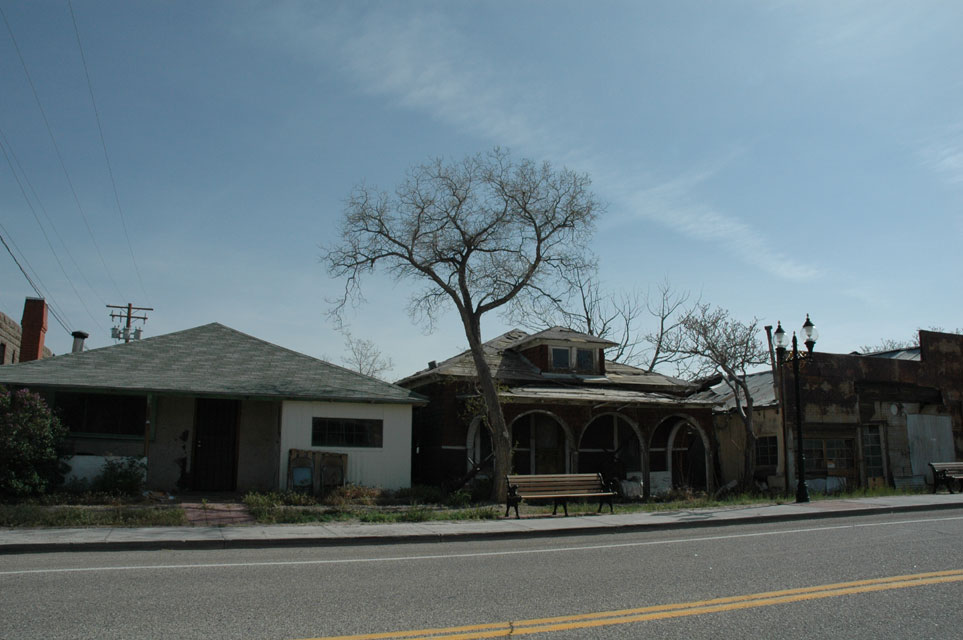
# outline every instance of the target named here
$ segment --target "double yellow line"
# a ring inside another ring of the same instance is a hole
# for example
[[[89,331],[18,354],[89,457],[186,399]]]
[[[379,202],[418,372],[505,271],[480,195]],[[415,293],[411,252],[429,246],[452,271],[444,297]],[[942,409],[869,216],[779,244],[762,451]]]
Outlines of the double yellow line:
[[[471,640],[609,626],[729,611],[880,591],[963,581],[963,570],[950,570],[832,584],[699,601],[557,617],[453,627],[320,638],[315,640],[379,640],[392,639]]]

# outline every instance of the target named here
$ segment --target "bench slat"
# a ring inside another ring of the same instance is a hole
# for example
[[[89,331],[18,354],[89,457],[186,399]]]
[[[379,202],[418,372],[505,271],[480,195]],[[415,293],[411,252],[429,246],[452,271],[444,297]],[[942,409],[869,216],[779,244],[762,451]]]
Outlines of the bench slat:
[[[562,503],[567,517],[567,500],[578,498],[600,498],[599,511],[602,507],[602,502],[606,497],[612,510],[612,498],[617,494],[606,486],[600,473],[588,474],[551,474],[529,475],[507,475],[506,479],[509,487],[509,495],[507,499],[506,518],[513,505],[519,518],[518,505],[523,499],[551,499],[555,501],[554,516],[557,511],[557,506]]]

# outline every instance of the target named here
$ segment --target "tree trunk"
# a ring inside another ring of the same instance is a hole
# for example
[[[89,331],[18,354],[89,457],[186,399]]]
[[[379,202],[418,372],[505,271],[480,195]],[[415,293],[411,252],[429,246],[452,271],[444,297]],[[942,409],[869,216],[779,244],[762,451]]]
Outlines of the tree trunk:
[[[494,457],[493,474],[492,499],[499,502],[504,502],[507,496],[506,476],[511,472],[511,434],[505,419],[498,396],[497,387],[485,357],[480,331],[480,318],[469,316],[463,318],[470,349],[477,373],[479,387],[485,404],[488,421],[491,431]]]

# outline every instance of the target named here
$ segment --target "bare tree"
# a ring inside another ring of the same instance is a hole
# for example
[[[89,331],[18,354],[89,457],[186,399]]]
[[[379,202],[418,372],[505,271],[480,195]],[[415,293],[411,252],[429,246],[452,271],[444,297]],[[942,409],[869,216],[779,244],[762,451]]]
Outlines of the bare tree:
[[[341,361],[346,367],[368,376],[384,379],[384,374],[393,369],[394,365],[390,357],[385,356],[372,340],[355,338],[349,332],[345,332],[345,345],[348,351]]]
[[[905,349],[916,348],[920,346],[919,330],[916,331],[910,339],[906,340],[892,339],[887,338],[882,340],[878,343],[859,347],[859,353],[866,354]],[[958,334],[963,334],[963,328],[956,328],[948,331],[941,327],[937,326],[930,326],[928,331]]]
[[[655,292],[636,289],[615,293],[604,293],[593,268],[574,270],[566,275],[570,293],[564,300],[542,299],[540,306],[531,308],[514,305],[512,318],[528,329],[537,331],[554,326],[561,326],[613,341],[617,344],[606,351],[607,360],[640,367],[650,372],[674,364],[676,375],[684,374],[690,358],[679,354],[678,348],[681,332],[681,325],[690,308],[687,304],[690,298],[689,291],[676,292],[666,277],[660,284]],[[645,322],[654,323],[656,328],[646,331],[642,326]]]
[[[698,374],[703,375],[714,373],[721,374],[723,380],[732,392],[736,409],[744,425],[745,437],[744,462],[742,485],[748,488],[751,484],[754,471],[756,440],[753,428],[753,400],[746,377],[748,368],[768,364],[768,352],[759,339],[758,318],[746,324],[732,318],[726,309],[714,308],[707,304],[699,304],[682,321],[680,341],[676,349],[680,356],[692,358]]]
[[[412,318],[426,320],[431,327],[439,312],[451,305],[457,310],[469,344],[486,410],[495,452],[493,497],[503,499],[506,492],[505,477],[511,470],[511,435],[503,414],[494,378],[484,357],[481,320],[484,315],[522,297],[532,300],[560,298],[558,274],[587,266],[582,252],[599,208],[586,175],[526,160],[515,161],[507,151],[498,149],[449,164],[439,159],[413,168],[391,196],[360,184],[348,198],[338,243],[325,251],[324,259],[332,276],[345,278],[345,288],[333,311],[337,316],[351,299],[357,299],[362,277],[380,267],[398,279],[412,279],[425,285],[408,301]]]

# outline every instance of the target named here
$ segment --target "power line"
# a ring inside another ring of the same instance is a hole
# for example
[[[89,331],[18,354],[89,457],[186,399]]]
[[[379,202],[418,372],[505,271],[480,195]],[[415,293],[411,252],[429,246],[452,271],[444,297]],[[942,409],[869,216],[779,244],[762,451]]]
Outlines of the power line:
[[[75,187],[70,177],[62,154],[60,150],[38,93],[13,32],[4,12],[0,7],[0,14],[5,24],[36,102],[57,157],[61,168],[92,242],[107,275],[114,287],[120,295],[120,288],[112,275],[93,233],[86,215],[81,204]]]
[[[118,191],[109,156],[98,108],[94,96],[90,75],[71,0],[66,0],[71,17],[83,66],[92,105],[104,154],[109,177],[112,187],[114,198],[132,261],[141,289],[146,295],[146,291],[130,240],[125,217],[119,198]]]
[[[93,286],[77,262],[47,211],[37,191],[34,187],[27,174],[16,153],[5,134],[2,128],[0,128],[0,143],[5,144],[7,149],[29,190],[48,223],[53,230],[65,252],[76,270],[92,293],[99,298],[102,303],[106,304],[106,301]]]
[[[36,284],[31,278],[9,246],[1,233],[0,236],[0,241],[13,259],[22,273],[39,297],[47,299],[43,294]],[[50,299],[48,306],[50,313],[54,318],[63,328],[68,334],[71,332]],[[7,232],[0,224],[0,231]]]
[[[12,162],[5,146],[0,137],[0,152],[2,152],[9,165],[26,203],[39,227],[44,238],[64,276],[73,291],[84,309],[98,327],[102,326],[100,324],[90,311],[66,270],[55,249],[35,209],[26,192],[20,178],[15,170]],[[51,222],[51,226],[56,234],[56,229]],[[2,136],[2,131],[0,131],[0,136]],[[62,237],[60,242],[63,243]]]

